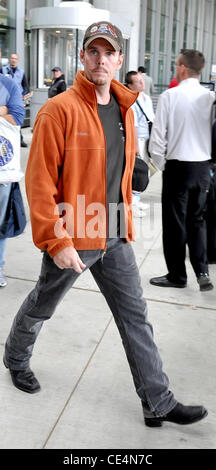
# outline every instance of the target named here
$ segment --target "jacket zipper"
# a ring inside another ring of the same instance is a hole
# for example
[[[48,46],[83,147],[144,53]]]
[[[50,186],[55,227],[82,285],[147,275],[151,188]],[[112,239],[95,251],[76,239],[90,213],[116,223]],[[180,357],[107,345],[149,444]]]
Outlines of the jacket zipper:
[[[97,111],[99,119],[101,123],[101,126],[104,138],[105,146],[105,198],[106,216],[106,239],[107,237],[108,224],[107,209],[107,172],[106,167],[107,169],[107,160],[106,143],[106,138],[104,130],[100,116],[98,110],[98,106],[97,107]],[[107,250],[107,246],[105,241],[104,251],[102,255],[101,260],[103,263],[103,258]],[[96,103],[98,104],[97,101],[96,99]]]
[[[101,263],[103,264],[104,257],[106,253],[106,252],[105,250],[102,254],[101,259]]]
[[[127,162],[127,156],[126,148],[127,144],[127,140],[126,125],[126,119],[127,111],[128,111],[127,109],[123,118],[123,114],[122,116],[125,132],[125,169],[122,177],[121,184],[121,189],[123,201],[124,205],[125,204],[123,191],[122,186],[123,188],[123,181],[126,171],[126,169],[127,163],[129,166],[129,162]],[[126,213],[124,209],[124,214],[125,228],[125,230],[128,224],[128,219],[126,222]]]

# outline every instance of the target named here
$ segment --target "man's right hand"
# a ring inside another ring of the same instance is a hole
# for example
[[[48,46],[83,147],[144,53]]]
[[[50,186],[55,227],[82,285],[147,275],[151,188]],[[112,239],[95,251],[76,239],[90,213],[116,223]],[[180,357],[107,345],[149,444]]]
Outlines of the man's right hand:
[[[4,105],[0,106],[0,116],[3,116],[8,114],[8,110],[7,106],[2,106]]]
[[[78,253],[74,247],[66,247],[58,253],[53,257],[53,260],[57,266],[61,269],[70,268],[74,269],[77,273],[82,273],[83,270],[86,266],[82,261],[79,256]]]

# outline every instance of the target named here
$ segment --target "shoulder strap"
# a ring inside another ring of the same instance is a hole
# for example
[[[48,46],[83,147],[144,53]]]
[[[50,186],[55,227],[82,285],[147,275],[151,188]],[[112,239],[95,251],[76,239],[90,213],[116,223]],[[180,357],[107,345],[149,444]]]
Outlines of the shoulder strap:
[[[143,109],[138,100],[137,98],[136,102],[140,109],[144,115],[147,121],[147,123],[150,123],[151,122],[145,113]]]

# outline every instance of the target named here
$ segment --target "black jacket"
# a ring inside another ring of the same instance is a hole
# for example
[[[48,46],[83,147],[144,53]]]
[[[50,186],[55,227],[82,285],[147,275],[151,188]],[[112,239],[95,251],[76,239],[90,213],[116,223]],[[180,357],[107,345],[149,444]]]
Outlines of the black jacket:
[[[66,89],[65,77],[63,73],[61,76],[54,80],[52,82],[51,86],[49,87],[48,94],[48,98],[51,98],[62,92],[64,92]]]

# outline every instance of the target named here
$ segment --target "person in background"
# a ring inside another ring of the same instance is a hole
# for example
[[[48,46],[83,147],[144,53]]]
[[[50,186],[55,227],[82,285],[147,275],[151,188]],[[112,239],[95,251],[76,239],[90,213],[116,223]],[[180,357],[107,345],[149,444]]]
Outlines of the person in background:
[[[174,77],[171,81],[168,88],[173,88],[179,85],[179,83],[176,77]]]
[[[66,91],[66,86],[64,73],[63,75],[61,68],[56,66],[52,69],[53,75],[53,79],[48,91],[48,98],[51,98],[65,91]]]
[[[131,206],[132,196],[131,192],[132,176],[135,157],[133,112],[131,106],[137,98],[136,94],[114,79],[115,73],[121,69],[123,61],[123,37],[120,29],[105,20],[90,25],[85,32],[80,57],[85,70],[77,72],[73,86],[66,92],[49,100],[38,112],[26,173],[26,184],[34,241],[39,249],[44,251],[40,278],[35,287],[25,300],[15,318],[5,346],[4,364],[9,369],[14,386],[25,392],[32,393],[40,392],[40,385],[29,365],[35,342],[44,321],[51,318],[58,304],[85,269],[90,269],[114,316],[130,366],[136,390],[141,401],[146,426],[159,427],[166,421],[182,424],[189,424],[203,419],[208,411],[202,406],[185,406],[177,401],[170,390],[168,377],[163,371],[161,358],[153,339],[153,329],[147,318],[147,306],[143,296],[140,276],[131,244],[133,233]],[[120,202],[123,209],[123,227],[119,226],[114,236],[113,224],[117,222],[117,215],[115,210],[115,221],[112,212],[113,206],[118,207]],[[61,217],[66,212],[67,221]],[[72,215],[73,210],[75,214],[74,221]]]
[[[23,106],[21,95],[17,84],[9,78],[1,74],[0,75],[0,117],[3,118],[13,125],[22,125],[25,115],[25,110]],[[6,185],[1,183],[1,172],[0,174],[0,226],[4,223],[11,187],[11,183]],[[0,287],[5,287],[7,284],[3,269],[5,263],[5,259],[6,239],[0,239]],[[2,164],[0,156],[0,167]]]
[[[205,64],[205,58],[201,52],[191,49],[182,49],[176,63],[176,77],[179,85],[172,89],[168,89],[160,95],[157,107],[155,119],[152,129],[149,148],[153,162],[163,171],[162,204],[163,245],[165,259],[168,270],[166,275],[150,279],[150,283],[155,286],[166,287],[184,288],[187,284],[187,275],[185,263],[186,251],[186,244],[188,245],[190,260],[201,291],[208,291],[214,288],[210,279],[208,270],[206,225],[205,216],[207,196],[210,184],[211,134],[213,105],[215,98],[215,94],[199,84],[199,77]]]
[[[139,66],[138,68],[138,72],[143,76],[145,83],[145,93],[150,96],[150,95],[154,93],[154,87],[152,78],[146,73],[146,68],[142,66]]]
[[[27,96],[28,90],[27,82],[24,70],[22,69],[18,66],[19,58],[18,54],[13,52],[10,56],[9,61],[9,65],[5,66],[2,67],[2,73],[6,76],[12,78],[17,84],[21,94],[23,100],[26,94]],[[25,148],[29,146],[24,142],[23,136],[21,131],[20,137],[21,135],[21,147]]]
[[[134,114],[135,136],[135,147],[136,155],[139,156],[149,165],[149,157],[147,149],[147,144],[150,136],[148,120],[153,123],[154,119],[154,114],[152,102],[151,98],[145,92],[145,81],[143,77],[139,72],[135,71],[130,71],[126,74],[125,81],[128,87],[128,88],[135,92],[138,92],[139,94],[138,98],[132,107]],[[143,217],[145,214],[146,204],[144,204],[140,201],[141,197],[140,193],[133,191],[133,215],[136,217]]]

